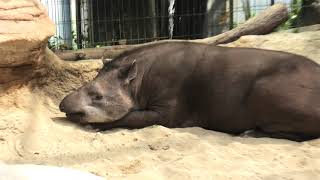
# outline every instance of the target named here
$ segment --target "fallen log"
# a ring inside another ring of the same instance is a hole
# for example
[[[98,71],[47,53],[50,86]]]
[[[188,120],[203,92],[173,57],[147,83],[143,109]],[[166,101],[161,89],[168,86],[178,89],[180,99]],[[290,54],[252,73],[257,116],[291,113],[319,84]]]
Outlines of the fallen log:
[[[97,48],[92,48],[84,49],[73,51],[68,51],[56,52],[57,56],[64,60],[70,60],[93,59],[99,59],[103,57],[111,59],[123,52],[130,49],[155,43],[167,41],[173,42],[174,41],[185,41],[201,43],[206,43],[215,45],[228,43],[236,40],[242,36],[247,35],[256,35],[267,34],[280,25],[288,19],[288,12],[286,6],[283,4],[275,4],[262,12],[256,16],[250,19],[244,23],[229,31],[223,33],[216,36],[211,37],[202,39],[190,40],[164,40],[147,43],[135,45],[124,45],[112,46]]]
[[[103,56],[107,58],[113,58],[126,50],[128,50],[131,48],[137,47],[137,45],[117,45],[115,46],[111,46],[96,48],[90,48],[75,50],[70,50],[58,52],[55,52],[56,55],[60,58],[64,60],[73,61],[77,60],[92,59],[99,59]]]
[[[261,35],[270,33],[276,28],[283,23],[288,19],[288,12],[286,6],[283,4],[275,4],[267,9],[256,16],[250,19],[244,23],[231,30],[213,37],[211,37],[199,40],[195,40],[195,41],[199,41],[205,43],[218,45],[219,44],[224,44],[232,42],[245,35]]]

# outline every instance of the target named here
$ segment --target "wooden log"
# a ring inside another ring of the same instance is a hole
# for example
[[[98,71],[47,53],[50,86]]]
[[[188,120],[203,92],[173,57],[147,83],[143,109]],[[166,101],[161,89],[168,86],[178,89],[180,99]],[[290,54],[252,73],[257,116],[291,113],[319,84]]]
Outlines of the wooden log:
[[[286,6],[283,4],[275,4],[267,9],[256,16],[250,19],[244,23],[231,30],[213,37],[206,38],[201,40],[195,40],[205,43],[218,45],[219,44],[224,44],[232,42],[245,35],[260,35],[267,34],[271,32],[277,27],[283,23],[288,19],[288,12]]]
[[[73,51],[68,51],[56,52],[57,56],[64,60],[70,60],[93,59],[99,59],[103,57],[111,59],[115,57],[125,51],[138,47],[166,41],[173,42],[188,42],[205,43],[214,45],[230,43],[245,35],[256,35],[267,34],[280,25],[288,19],[288,12],[286,6],[283,4],[275,4],[251,19],[231,30],[213,37],[206,38],[202,39],[192,40],[165,40],[135,45],[122,45],[105,47],[97,48],[92,48],[84,49]]]
[[[64,60],[73,61],[77,60],[92,59],[99,59],[103,56],[107,58],[113,58],[121,53],[126,50],[136,47],[136,45],[118,45],[116,46],[112,46],[97,48],[90,48],[75,50],[71,50],[56,52],[55,53],[58,57]]]

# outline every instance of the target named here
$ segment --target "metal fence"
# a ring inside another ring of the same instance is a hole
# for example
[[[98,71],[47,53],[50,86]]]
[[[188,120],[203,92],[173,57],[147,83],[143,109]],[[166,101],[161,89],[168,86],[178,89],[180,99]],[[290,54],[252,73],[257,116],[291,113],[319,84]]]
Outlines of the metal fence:
[[[49,16],[56,25],[56,35],[49,40],[49,47],[53,49],[77,49],[110,45],[127,44],[134,44],[163,39],[190,39],[203,38],[219,34],[235,27],[251,17],[257,14],[271,5],[278,2],[285,3],[292,10],[293,4],[299,2],[294,0],[223,0],[219,1],[211,0],[40,0],[47,7]]]

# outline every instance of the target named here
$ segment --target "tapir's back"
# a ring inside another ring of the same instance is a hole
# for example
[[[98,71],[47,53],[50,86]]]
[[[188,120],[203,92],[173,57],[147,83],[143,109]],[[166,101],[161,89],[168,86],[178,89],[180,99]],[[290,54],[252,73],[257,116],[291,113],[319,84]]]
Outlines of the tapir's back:
[[[160,102],[167,105],[171,113],[168,118],[172,118],[171,124],[180,123],[181,119],[192,121],[199,121],[195,124],[205,127],[223,131],[238,132],[253,128],[256,125],[247,108],[247,99],[251,92],[253,86],[259,78],[281,72],[294,71],[295,67],[319,68],[318,65],[304,57],[283,52],[246,48],[235,48],[219,47],[207,45],[201,45],[194,43],[176,43],[170,47],[168,43],[163,46],[163,52],[155,60],[151,69],[146,77],[148,84],[144,94],[152,94],[153,102]]]

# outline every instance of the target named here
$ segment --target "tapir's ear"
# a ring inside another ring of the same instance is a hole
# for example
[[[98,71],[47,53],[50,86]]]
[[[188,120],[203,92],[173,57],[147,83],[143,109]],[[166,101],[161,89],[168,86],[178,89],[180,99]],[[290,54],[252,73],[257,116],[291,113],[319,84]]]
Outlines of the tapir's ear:
[[[102,59],[103,64],[105,65],[109,62],[108,61],[107,59]]]
[[[133,60],[133,62],[131,64],[124,67],[120,69],[121,77],[122,78],[124,78],[126,83],[128,83],[134,79],[136,78],[138,70],[137,67],[136,60]]]
[[[105,57],[103,55],[101,59],[104,65],[105,65],[112,60],[110,59],[103,58]]]

